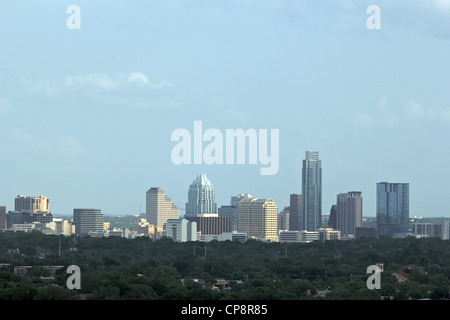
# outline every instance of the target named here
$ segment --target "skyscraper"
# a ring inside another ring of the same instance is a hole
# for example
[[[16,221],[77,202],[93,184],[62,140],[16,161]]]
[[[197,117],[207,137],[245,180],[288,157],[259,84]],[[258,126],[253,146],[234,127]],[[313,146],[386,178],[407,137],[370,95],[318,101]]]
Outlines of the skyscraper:
[[[336,224],[335,228],[340,231],[341,231],[341,235],[355,235],[357,227],[362,227],[362,192],[356,191],[352,192],[337,194],[336,219]]]
[[[199,174],[190,186],[188,193],[188,201],[186,205],[185,217],[195,217],[199,214],[206,214],[217,213],[217,205],[215,201],[215,197],[214,188],[210,181],[205,174]]]
[[[278,241],[278,220],[277,213],[278,211],[276,203],[271,199],[244,198],[236,204],[237,208],[237,231],[246,233],[248,237],[253,237],[262,240]]]
[[[0,206],[0,230],[5,229],[6,229],[6,206]]]
[[[382,182],[377,184],[377,232],[378,237],[386,235],[388,236],[392,236],[396,233],[406,233],[409,229],[409,183],[394,183]]]
[[[151,187],[146,193],[146,221],[155,226],[162,227],[165,225],[168,219],[179,219],[179,209],[160,187]]]
[[[73,209],[73,223],[75,226],[75,230],[76,234],[81,235],[87,235],[91,232],[99,232],[103,231],[103,215],[100,209],[83,208],[81,209]]]
[[[331,206],[330,211],[328,223],[328,226],[333,227],[331,228],[336,229],[337,227],[337,204],[336,206],[335,204]]]
[[[302,177],[302,204],[303,230],[314,231],[321,225],[322,213],[322,173],[321,160],[319,160],[319,153],[316,151],[305,151],[305,160],[303,160]]]
[[[297,231],[303,230],[302,211],[302,195],[298,194],[291,194],[290,196],[289,217],[289,230],[299,230]]]

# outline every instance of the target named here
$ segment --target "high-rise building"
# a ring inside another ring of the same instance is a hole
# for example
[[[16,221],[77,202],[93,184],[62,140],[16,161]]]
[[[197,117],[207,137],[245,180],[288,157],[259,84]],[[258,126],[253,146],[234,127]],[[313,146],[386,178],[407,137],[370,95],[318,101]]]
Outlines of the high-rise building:
[[[15,211],[28,212],[34,213],[43,212],[49,212],[49,200],[48,198],[41,195],[39,197],[19,195],[15,198]]]
[[[0,230],[5,229],[6,229],[6,206],[0,206]]]
[[[302,207],[302,195],[300,194],[291,194],[290,196],[289,221],[289,230],[296,230],[298,231],[303,230]]]
[[[210,181],[205,174],[199,174],[190,186],[188,193],[188,201],[186,204],[185,217],[195,217],[199,214],[206,214],[217,213],[217,205],[215,201],[215,195],[214,188]]]
[[[176,242],[197,241],[197,227],[196,222],[192,222],[187,220],[188,219],[181,218],[177,219],[168,219],[167,222],[166,235],[171,238]]]
[[[278,230],[280,231],[284,231],[291,230],[290,227],[290,208],[291,207],[287,206],[278,214]]]
[[[321,161],[319,158],[319,152],[315,151],[305,151],[305,159],[303,160],[302,177],[302,218],[303,230],[314,231],[322,224],[322,173]]]
[[[377,184],[377,210],[376,214],[377,218],[377,236],[394,236],[394,234],[407,233],[409,230],[409,183],[394,183],[382,182]]]
[[[162,227],[165,225],[168,219],[179,219],[179,209],[160,187],[151,187],[146,193],[146,221],[155,226]]]
[[[236,204],[237,208],[237,231],[246,233],[248,237],[253,237],[257,239],[268,241],[278,241],[278,227],[277,206],[272,199],[257,199],[245,198]]]
[[[229,218],[230,228],[230,232],[234,232],[237,231],[237,207],[234,205],[222,205],[222,206],[218,208],[218,216],[221,217],[225,217]]]
[[[332,227],[334,229],[338,228],[337,227],[337,205],[334,204],[330,209],[329,219],[328,222],[328,226]]]
[[[231,232],[230,221],[232,217],[222,217],[216,214],[201,214],[196,217],[186,217],[185,219],[192,222],[196,222],[197,226],[197,231],[204,235],[218,235],[223,233],[227,233]]]
[[[249,194],[239,194],[236,196],[232,196],[230,202],[230,203],[233,207],[235,205],[243,199],[255,199],[257,198]]]
[[[336,226],[334,227],[341,232],[341,236],[351,235],[355,236],[356,227],[362,227],[362,192],[356,191],[352,192],[337,194],[337,196]]]
[[[218,212],[219,216],[224,217],[230,217],[230,224],[231,232],[237,232],[237,203],[238,203],[243,199],[255,199],[257,198],[249,194],[239,194],[236,196],[232,196],[230,201],[230,205],[224,205],[219,208],[218,207]]]
[[[78,208],[73,210],[73,223],[75,226],[75,233],[79,235],[89,235],[90,232],[95,233],[99,233],[103,232],[103,215],[101,209],[85,208]]]

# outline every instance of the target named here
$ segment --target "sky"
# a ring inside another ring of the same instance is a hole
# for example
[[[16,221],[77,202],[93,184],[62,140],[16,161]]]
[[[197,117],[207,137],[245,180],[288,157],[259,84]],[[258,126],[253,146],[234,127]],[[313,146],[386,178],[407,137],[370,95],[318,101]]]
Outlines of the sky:
[[[229,204],[231,196],[246,192],[256,197],[274,199],[280,211],[289,204],[289,194],[301,192],[302,161],[307,150],[319,151],[323,173],[322,202],[323,214],[328,214],[339,193],[361,190],[363,197],[363,216],[376,216],[376,182],[410,183],[410,216],[450,216],[447,199],[450,174],[450,77],[450,0],[375,1],[329,0],[215,0],[93,1],[7,0],[0,3],[0,204],[14,211],[14,198],[20,194],[30,196],[44,195],[50,199],[50,210],[55,215],[71,215],[74,208],[100,208],[105,215],[137,214],[145,211],[145,192],[152,187],[161,187],[180,209],[185,208],[189,186],[200,172],[206,174],[214,186],[218,207]],[[170,139],[176,129],[185,129],[194,136],[194,121],[202,121],[203,131],[214,129],[225,134],[227,129],[279,130],[279,170],[274,175],[260,175],[261,164],[175,164],[170,155],[177,142]],[[367,23],[373,13],[366,10],[371,4],[379,7],[380,29],[369,29]],[[67,8],[78,5],[79,17]],[[68,24],[79,22],[79,28],[69,29]]]

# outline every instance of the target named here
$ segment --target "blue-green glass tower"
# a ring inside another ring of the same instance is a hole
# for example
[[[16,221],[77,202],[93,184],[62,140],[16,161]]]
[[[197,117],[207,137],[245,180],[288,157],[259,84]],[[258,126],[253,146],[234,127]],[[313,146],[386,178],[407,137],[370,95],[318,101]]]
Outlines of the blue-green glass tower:
[[[322,170],[321,161],[319,158],[319,152],[315,151],[305,151],[305,159],[303,160],[302,177],[302,218],[303,230],[314,231],[321,225],[322,215]]]
[[[394,183],[382,182],[377,184],[377,233],[378,237],[383,236],[393,236],[396,234],[407,233],[409,229],[409,183]]]

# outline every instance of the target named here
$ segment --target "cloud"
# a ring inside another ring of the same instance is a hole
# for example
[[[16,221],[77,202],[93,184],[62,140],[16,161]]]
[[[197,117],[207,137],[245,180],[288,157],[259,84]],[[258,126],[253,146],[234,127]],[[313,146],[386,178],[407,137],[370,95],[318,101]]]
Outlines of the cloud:
[[[48,79],[44,79],[42,78],[36,81],[31,81],[26,78],[22,76],[20,76],[20,80],[22,84],[23,85],[32,93],[43,93],[47,95],[53,95],[56,91],[55,87],[52,85]]]
[[[78,157],[84,154],[84,150],[79,141],[75,137],[59,133],[55,133],[47,138],[43,138],[42,136],[31,134],[19,129],[14,129],[12,132],[12,141],[14,147],[10,148],[11,150],[25,152],[28,154],[37,153],[52,156],[61,156],[73,158],[74,157]]]
[[[443,11],[450,12],[450,0],[436,0],[434,1],[437,8]]]
[[[402,105],[397,103],[397,107],[393,106],[385,97],[378,102],[378,107],[372,113],[366,114],[356,114],[351,120],[354,125],[368,127],[375,123],[378,125],[382,125],[386,127],[392,127],[400,125],[416,126],[422,124],[428,125],[431,121],[435,122],[441,120],[443,120],[450,123],[450,108],[428,108],[414,99],[410,99],[408,102],[404,103],[403,107],[398,107]]]
[[[411,100],[404,106],[403,110],[405,113],[409,118],[418,119],[422,119],[426,118],[431,119],[436,115],[436,112],[431,110],[427,110],[419,103],[413,100]]]
[[[372,125],[373,121],[371,117],[365,114],[356,114],[352,119],[352,121],[355,125],[360,126],[367,127]]]
[[[128,77],[128,82],[133,83],[140,83],[146,85],[150,85],[150,83],[147,76],[143,73],[139,72],[132,72]]]
[[[133,72],[128,74],[116,74],[112,76],[105,73],[97,73],[78,75],[72,76],[66,75],[64,81],[65,85],[69,86],[82,85],[92,85],[96,87],[99,87],[105,90],[116,90],[131,85],[140,85],[146,87],[155,89],[159,89],[165,87],[174,87],[174,85],[168,81],[164,80],[154,83],[150,82],[146,74],[139,72]]]
[[[8,113],[12,111],[13,109],[13,107],[10,101],[4,98],[0,98],[0,115],[3,115]]]
[[[442,109],[439,111],[439,115],[445,120],[450,122],[450,108],[444,108],[446,109]]]
[[[80,84],[82,85],[86,84],[89,85],[93,85],[101,88],[107,90],[111,90],[119,88],[119,83],[105,73],[94,73],[92,74],[88,74],[72,76],[65,76],[65,84],[71,86]]]
[[[157,89],[165,87],[174,87],[174,85],[168,81],[164,80],[155,83],[151,83],[148,78],[144,73],[140,72],[133,72],[128,75],[128,83],[133,84],[133,83],[140,84],[147,86],[151,88],[155,88]]]

